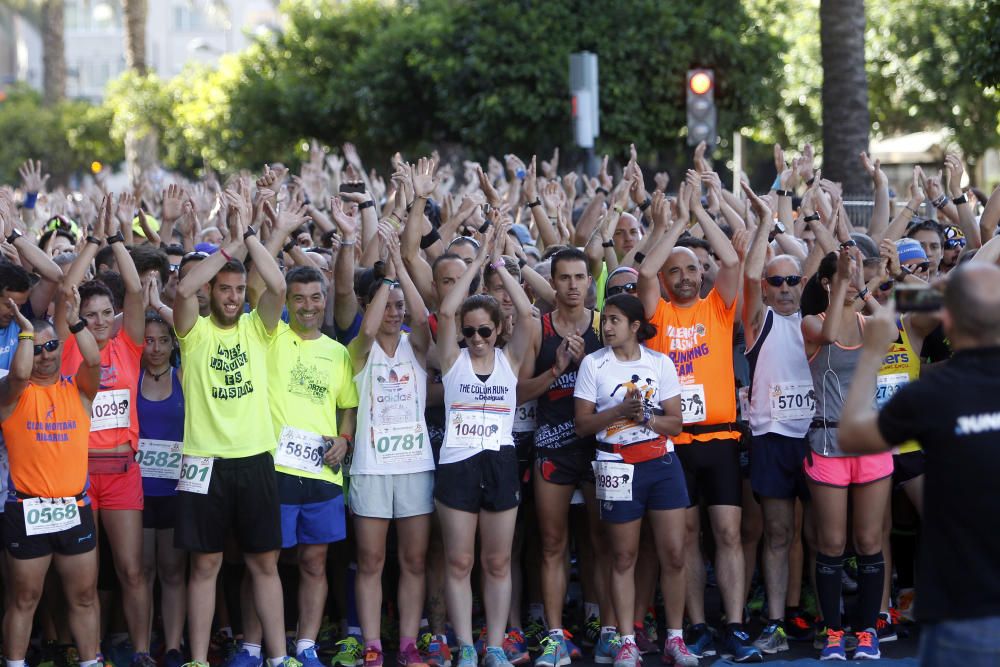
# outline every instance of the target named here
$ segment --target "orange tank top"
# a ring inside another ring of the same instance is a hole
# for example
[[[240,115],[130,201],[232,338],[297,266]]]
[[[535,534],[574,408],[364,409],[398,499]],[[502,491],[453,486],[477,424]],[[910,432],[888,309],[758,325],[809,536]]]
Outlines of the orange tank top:
[[[648,347],[667,355],[674,361],[682,390],[682,412],[685,431],[671,439],[676,445],[715,439],[739,439],[739,431],[725,429],[693,434],[686,430],[690,426],[699,431],[706,427],[736,423],[736,394],[733,361],[733,330],[736,308],[736,301],[728,308],[715,288],[705,297],[686,309],[661,300],[650,322],[657,328],[657,335],[645,343]]]
[[[30,497],[57,498],[80,495],[87,487],[88,451],[90,415],[84,407],[75,379],[62,377],[55,383],[46,387],[29,383],[20,397],[12,414],[2,422],[2,431],[8,451],[11,483],[9,490],[11,495],[18,494]]]

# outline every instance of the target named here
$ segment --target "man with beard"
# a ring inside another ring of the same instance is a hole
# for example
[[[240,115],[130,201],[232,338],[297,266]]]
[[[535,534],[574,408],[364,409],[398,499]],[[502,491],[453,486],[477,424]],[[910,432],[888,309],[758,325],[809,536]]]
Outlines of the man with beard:
[[[218,252],[196,263],[179,283],[174,311],[175,327],[185,362],[183,381],[185,401],[184,458],[178,496],[180,520],[175,531],[176,547],[192,551],[188,598],[188,624],[192,663],[205,666],[215,605],[216,580],[221,565],[226,534],[231,529],[245,557],[271,667],[290,661],[286,655],[281,585],[276,566],[282,542],[280,511],[272,452],[276,445],[268,401],[267,356],[282,310],[286,288],[280,268],[246,222],[252,218],[249,185],[240,181],[238,190],[223,193],[229,216],[229,239]],[[266,285],[253,311],[243,313],[248,275],[242,262],[232,257],[245,248]],[[198,316],[197,290],[208,282],[210,317]]]
[[[700,199],[701,185],[697,173],[689,170],[678,204],[679,215],[661,241],[640,265],[639,294],[650,322],[657,328],[657,335],[646,343],[649,348],[669,355],[675,363],[682,387],[683,432],[673,439],[685,471],[690,502],[687,519],[687,611],[692,623],[687,648],[698,657],[715,654],[704,610],[705,569],[699,545],[701,500],[707,505],[716,544],[716,568],[727,624],[720,653],[741,662],[761,659],[760,651],[751,645],[741,623],[744,598],[744,560],[741,543],[742,487],[737,444],[741,435],[736,423],[736,392],[733,368],[733,330],[740,277],[740,262],[731,242],[704,209]],[[689,212],[695,216],[720,263],[714,287],[704,299],[700,295],[703,279],[702,263],[691,249],[674,246],[688,223]],[[670,302],[661,300],[658,276],[662,267]]]

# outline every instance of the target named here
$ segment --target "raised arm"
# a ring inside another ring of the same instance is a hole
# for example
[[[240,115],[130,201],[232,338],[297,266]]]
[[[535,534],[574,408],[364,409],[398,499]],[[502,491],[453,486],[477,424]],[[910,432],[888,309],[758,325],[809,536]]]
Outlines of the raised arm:
[[[13,356],[8,374],[0,380],[0,417],[5,418],[10,414],[8,407],[12,410],[29,382],[33,367],[34,354],[33,350],[34,342],[34,329],[32,324],[20,311],[18,307],[11,298],[5,297],[6,305],[13,311],[15,320],[20,328],[17,346]]]
[[[860,159],[863,167],[872,179],[874,191],[874,206],[869,225],[869,235],[873,237],[877,236],[883,236],[888,227],[890,214],[888,181],[886,175],[882,170],[880,160],[872,161],[866,152],[861,152]]]
[[[700,180],[696,171],[690,170],[686,179],[691,189],[689,196],[689,206],[694,213],[714,253],[718,259],[720,267],[715,282],[715,287],[727,307],[731,306],[736,300],[740,284],[740,263],[739,258],[731,243],[713,219],[708,214],[701,205],[700,190]]]
[[[688,211],[687,199],[688,195],[688,186],[686,182],[682,182],[679,187],[678,198],[678,218],[668,228],[659,244],[654,247],[639,267],[639,297],[643,304],[645,314],[647,318],[652,317],[658,306],[661,297],[658,274],[687,225]],[[669,224],[670,216],[670,205],[662,192],[656,192],[652,197],[651,214],[654,220],[660,219],[660,224]]]
[[[902,237],[909,223],[917,213],[925,198],[924,191],[919,182],[920,167],[914,167],[912,179],[909,188],[910,197],[905,207],[899,210],[882,235],[870,234],[872,238],[877,244],[884,238],[894,241]]]
[[[533,312],[531,303],[519,282],[507,271],[501,252],[500,242],[494,242],[492,255],[493,261],[491,265],[496,271],[515,308],[518,324],[526,324],[532,321]],[[505,350],[507,357],[516,375],[521,364],[525,362],[531,345],[533,328],[528,326],[515,326],[510,339]],[[510,222],[499,223],[499,215],[495,214],[494,223],[497,227],[495,233],[498,240],[505,238],[510,227]]]
[[[142,345],[145,338],[145,300],[141,281],[133,259],[126,246],[119,225],[119,218],[111,213],[110,206],[105,209],[104,227],[108,235],[108,242],[111,248],[121,277],[125,287],[125,292],[123,314],[123,325],[124,333],[137,345]]]
[[[85,326],[74,333],[77,345],[82,357],[82,361],[76,373],[76,383],[81,394],[89,400],[93,399],[100,387],[101,366],[100,349],[91,331]],[[72,285],[67,301],[66,310],[71,321],[75,323],[80,321],[79,311],[81,302],[78,286]]]
[[[978,248],[982,246],[982,242],[979,225],[976,221],[971,207],[961,189],[961,179],[964,171],[964,167],[961,161],[957,156],[949,154],[945,159],[945,165],[949,175],[948,185],[952,198],[952,203],[957,209],[958,224],[965,235],[968,248]]]
[[[747,254],[744,268],[743,291],[744,296],[742,317],[747,347],[752,346],[757,337],[765,310],[763,300],[761,281],[764,270],[769,236],[774,225],[773,218],[770,210],[754,192],[746,182],[742,182],[742,187],[760,219]]]
[[[885,308],[867,319],[863,334],[864,340],[860,358],[852,379],[839,420],[840,435],[838,441],[845,452],[862,454],[884,451],[890,448],[878,429],[878,412],[872,399],[876,392],[878,371],[886,353],[899,334],[896,324],[896,314],[893,308]]]
[[[453,286],[446,297],[441,303],[438,312],[438,333],[436,343],[438,351],[442,374],[447,373],[459,355],[460,350],[458,346],[456,316],[469,291],[474,278],[479,275],[486,261],[492,252],[492,244],[496,238],[494,229],[488,241],[481,244],[473,261]]]
[[[54,294],[63,278],[62,271],[45,251],[16,229],[15,222],[17,214],[13,201],[5,190],[0,195],[0,223],[2,223],[2,235],[14,246],[23,262],[29,265],[42,279],[31,288],[30,301],[33,313],[46,313]]]
[[[428,311],[419,291],[411,278],[401,257],[399,240],[394,234],[387,239],[388,243],[390,264],[395,267],[396,276],[402,288],[411,330],[410,340],[411,344],[421,360],[425,360],[428,349],[432,341],[431,333],[428,323]]]

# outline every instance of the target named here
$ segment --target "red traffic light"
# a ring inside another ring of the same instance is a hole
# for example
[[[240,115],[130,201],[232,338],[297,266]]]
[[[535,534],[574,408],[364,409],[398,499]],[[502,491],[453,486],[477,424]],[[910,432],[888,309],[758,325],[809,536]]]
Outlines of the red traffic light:
[[[710,75],[702,71],[699,71],[692,75],[689,81],[690,90],[695,94],[702,95],[710,91],[713,85],[712,79]]]

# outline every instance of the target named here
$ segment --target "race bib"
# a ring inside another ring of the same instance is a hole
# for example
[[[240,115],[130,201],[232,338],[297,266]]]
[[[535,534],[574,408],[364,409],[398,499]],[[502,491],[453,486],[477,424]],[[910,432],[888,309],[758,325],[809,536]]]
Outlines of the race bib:
[[[99,391],[94,398],[92,404],[91,427],[89,431],[93,432],[115,428],[128,428],[130,424],[130,393],[128,389]]]
[[[183,443],[165,440],[145,439],[139,439],[139,449],[135,457],[140,466],[142,477],[178,480],[181,473],[181,467]]]
[[[878,408],[882,408],[895,393],[903,386],[910,382],[909,374],[904,373],[898,373],[877,376],[877,385],[875,397]]]
[[[72,497],[62,498],[30,498],[23,501],[23,506],[26,534],[30,536],[59,532],[79,525],[81,521],[76,499]]]
[[[706,402],[704,385],[698,384],[694,385],[682,385],[681,390],[681,406],[683,423],[686,424],[704,421],[706,418]]]
[[[501,441],[501,433],[503,418],[500,414],[478,410],[450,410],[447,441],[447,447],[499,450]]]
[[[513,432],[522,433],[529,433],[535,431],[537,427],[536,415],[537,405],[537,400],[533,400],[520,405],[515,409],[513,425]]]
[[[285,425],[279,436],[274,458],[275,464],[318,475],[323,471],[323,457],[327,449],[326,442],[322,436],[308,431]]]
[[[595,472],[596,496],[598,500],[619,501],[632,501],[632,487],[634,476],[634,465],[625,463],[610,461],[594,461],[592,464]]]
[[[177,491],[182,491],[200,494],[207,494],[209,487],[215,458],[209,457],[197,457],[184,455],[182,459],[181,472],[177,487]]]
[[[772,384],[769,389],[770,411],[772,420],[778,421],[804,419],[811,419],[815,411],[815,394],[812,382],[788,382]]]
[[[375,426],[373,430],[373,441],[376,463],[380,466],[390,466],[394,464],[405,464],[417,462],[423,460],[426,456],[425,448],[428,443],[428,438],[421,424],[417,423]]]

